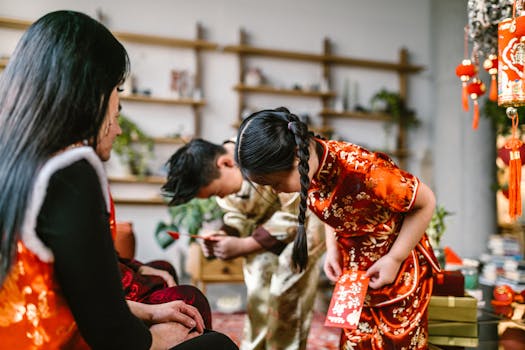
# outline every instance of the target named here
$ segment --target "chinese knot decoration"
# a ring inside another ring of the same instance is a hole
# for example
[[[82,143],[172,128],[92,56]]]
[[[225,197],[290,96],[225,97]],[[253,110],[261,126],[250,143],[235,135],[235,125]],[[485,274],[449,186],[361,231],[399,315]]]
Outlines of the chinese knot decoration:
[[[522,214],[521,196],[521,167],[522,165],[520,153],[520,148],[523,143],[518,137],[517,132],[519,121],[517,110],[513,107],[508,107],[506,112],[508,117],[512,120],[512,133],[510,138],[505,142],[505,148],[510,151],[509,173],[509,214],[512,220],[514,219]]]

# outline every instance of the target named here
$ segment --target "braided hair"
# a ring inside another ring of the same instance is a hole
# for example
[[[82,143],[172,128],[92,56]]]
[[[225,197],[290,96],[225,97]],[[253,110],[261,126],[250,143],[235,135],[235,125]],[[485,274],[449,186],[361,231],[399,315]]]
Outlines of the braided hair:
[[[237,139],[237,146],[235,152],[235,159],[244,177],[248,179],[255,177],[267,175],[276,172],[293,170],[296,154],[299,160],[298,168],[300,176],[300,182],[301,186],[297,233],[294,242],[292,260],[295,267],[301,271],[305,269],[308,261],[305,222],[307,203],[307,193],[310,183],[309,174],[309,146],[313,136],[306,125],[295,115],[291,113],[284,106],[276,109],[263,110],[255,113],[244,119],[239,129]]]

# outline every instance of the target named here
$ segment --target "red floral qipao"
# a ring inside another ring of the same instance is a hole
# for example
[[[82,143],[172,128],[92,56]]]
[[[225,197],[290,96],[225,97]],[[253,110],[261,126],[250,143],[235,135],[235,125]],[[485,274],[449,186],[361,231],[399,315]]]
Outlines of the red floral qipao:
[[[400,169],[384,154],[371,152],[351,143],[317,140],[324,146],[324,153],[317,173],[312,180],[308,193],[310,209],[325,222],[335,229],[337,239],[343,258],[344,269],[357,269],[365,271],[376,261],[388,252],[398,235],[404,216],[412,207],[418,190],[419,180],[414,176]],[[345,329],[341,341],[341,349],[391,349],[395,348],[414,349],[426,349],[428,340],[426,313],[432,290],[432,268],[439,268],[425,234],[416,247],[402,264],[396,279],[393,283],[376,290],[368,290],[359,324],[355,330]]]

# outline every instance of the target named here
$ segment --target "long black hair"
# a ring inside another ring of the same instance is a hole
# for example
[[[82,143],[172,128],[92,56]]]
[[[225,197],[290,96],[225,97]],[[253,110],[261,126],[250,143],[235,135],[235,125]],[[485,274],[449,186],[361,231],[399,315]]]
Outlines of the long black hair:
[[[38,170],[48,158],[58,151],[76,142],[88,140],[94,148],[97,143],[97,135],[104,119],[110,95],[115,87],[124,81],[129,68],[129,60],[125,49],[105,27],[85,14],[71,11],[58,11],[47,14],[38,20],[24,33],[0,78],[0,188],[0,283],[4,279],[13,260],[16,244],[30,193]]]
[[[310,156],[309,148],[313,135],[308,129],[307,125],[296,116],[283,107],[275,109],[263,110],[255,113],[244,119],[239,128],[235,153],[235,159],[244,177],[248,179],[269,174],[280,171],[291,171],[294,167],[294,162],[297,154],[299,161],[298,167],[301,187],[297,234],[294,241],[292,259],[296,268],[303,270],[306,266],[308,261],[305,225],[305,220],[307,205],[307,192],[310,185],[308,160]]]

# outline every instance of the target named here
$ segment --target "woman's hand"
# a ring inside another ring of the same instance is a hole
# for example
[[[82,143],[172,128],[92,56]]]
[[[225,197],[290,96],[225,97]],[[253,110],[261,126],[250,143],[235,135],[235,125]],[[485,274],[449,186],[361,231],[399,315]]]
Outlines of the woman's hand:
[[[172,287],[177,285],[172,275],[168,272],[164,270],[158,269],[146,265],[142,265],[138,270],[138,273],[142,275],[151,275],[160,277],[166,282],[168,287]]]
[[[393,257],[387,254],[379,259],[367,270],[366,274],[370,279],[369,283],[369,287],[373,289],[377,289],[394,282],[401,264],[401,261],[399,261]]]
[[[159,304],[146,304],[128,300],[127,302],[133,314],[148,324],[157,324],[169,322],[174,322],[179,323],[187,328],[196,330],[197,332],[202,333],[204,329],[204,322],[198,310],[194,307],[180,300],[176,300],[171,302]]]
[[[151,305],[151,323],[160,323],[172,321],[180,323],[191,329],[195,328],[200,333],[202,333],[204,329],[204,322],[197,308],[180,300],[176,300],[171,302],[161,304]]]
[[[152,335],[152,344],[149,350],[164,350],[169,349],[185,341],[193,338],[203,333],[198,332],[179,323],[173,322],[169,322],[167,323],[162,323],[153,325],[149,328]]]

